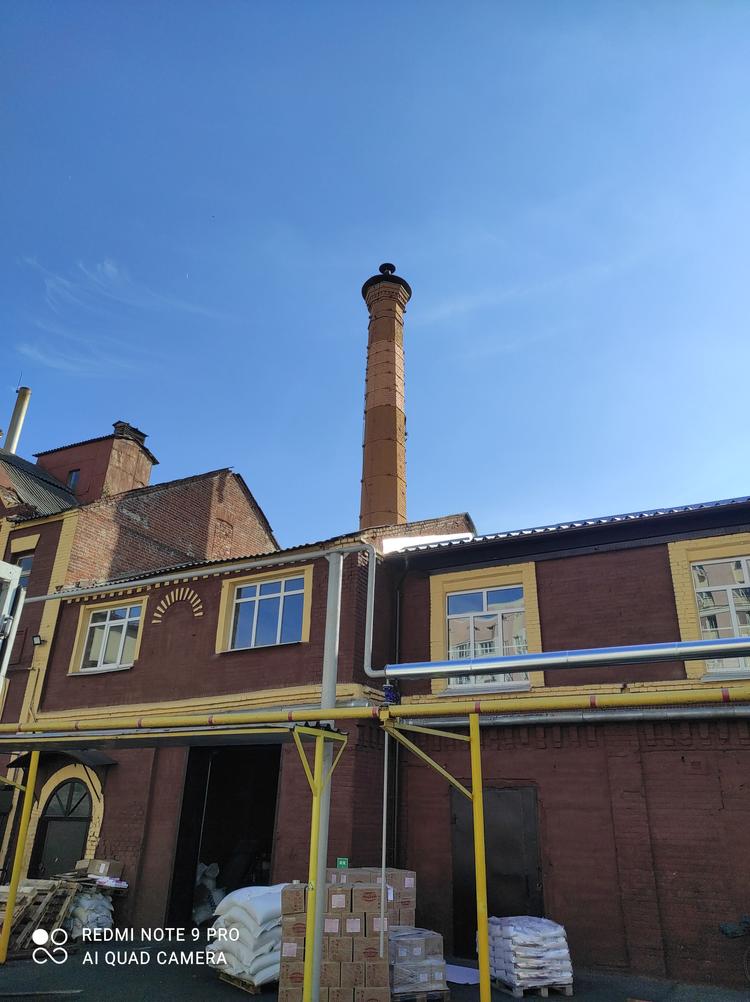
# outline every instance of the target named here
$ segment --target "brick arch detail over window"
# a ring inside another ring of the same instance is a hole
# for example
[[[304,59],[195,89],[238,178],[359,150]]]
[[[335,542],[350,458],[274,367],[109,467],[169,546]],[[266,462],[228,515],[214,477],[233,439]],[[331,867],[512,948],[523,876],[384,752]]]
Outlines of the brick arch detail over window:
[[[180,586],[173,589],[163,596],[156,607],[151,621],[151,625],[159,625],[168,609],[176,603],[183,602],[188,604],[195,618],[201,618],[204,614],[204,609],[202,601],[194,589],[188,586]]]

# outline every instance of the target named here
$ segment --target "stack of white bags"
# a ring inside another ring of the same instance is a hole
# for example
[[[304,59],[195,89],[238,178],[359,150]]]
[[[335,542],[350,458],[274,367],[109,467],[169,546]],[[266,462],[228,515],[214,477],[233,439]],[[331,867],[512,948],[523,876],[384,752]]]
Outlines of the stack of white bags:
[[[493,917],[489,919],[490,957],[491,975],[507,985],[516,988],[531,988],[552,985],[566,985],[572,983],[573,975],[569,951],[564,927],[548,919],[525,916],[516,916],[501,918]]]
[[[113,927],[113,907],[111,897],[94,889],[76,892],[71,905],[64,925],[72,939],[81,938],[84,928],[91,929],[101,928],[108,929]]]
[[[242,888],[230,893],[219,902],[214,913],[218,916],[212,927],[216,930],[227,929],[227,935],[217,935],[209,940],[212,949],[217,955],[224,954],[224,963],[215,965],[222,971],[250,982],[257,987],[279,979],[281,955],[281,892],[285,883],[269,887],[263,886]]]

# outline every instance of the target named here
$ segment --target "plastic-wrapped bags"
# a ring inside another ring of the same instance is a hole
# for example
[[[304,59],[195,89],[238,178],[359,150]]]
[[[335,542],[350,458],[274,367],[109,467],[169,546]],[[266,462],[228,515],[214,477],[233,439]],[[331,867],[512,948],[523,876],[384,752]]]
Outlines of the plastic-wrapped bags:
[[[504,918],[490,917],[489,935],[490,965],[492,976],[513,987],[526,988],[568,984],[572,983],[573,973],[564,927],[547,919],[528,916],[513,916]]]
[[[113,928],[113,905],[109,896],[94,889],[76,892],[71,905],[64,926],[73,940],[81,937],[84,929],[107,928]]]
[[[228,930],[229,936],[215,937],[216,953],[223,954],[224,964],[217,964],[220,970],[248,981],[257,987],[279,979],[281,958],[281,892],[285,884],[272,887],[251,887],[239,889],[226,896],[217,906],[214,930]]]

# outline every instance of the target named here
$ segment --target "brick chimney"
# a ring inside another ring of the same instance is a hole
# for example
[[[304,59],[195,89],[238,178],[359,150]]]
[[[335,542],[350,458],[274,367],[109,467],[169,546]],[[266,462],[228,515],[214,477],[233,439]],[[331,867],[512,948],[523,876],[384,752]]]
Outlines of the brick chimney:
[[[395,266],[384,262],[379,269],[379,273],[366,281],[361,291],[369,312],[368,354],[366,376],[360,530],[379,526],[406,523],[406,472],[405,468],[406,424],[404,400],[403,316],[412,290],[405,280],[395,274]]]

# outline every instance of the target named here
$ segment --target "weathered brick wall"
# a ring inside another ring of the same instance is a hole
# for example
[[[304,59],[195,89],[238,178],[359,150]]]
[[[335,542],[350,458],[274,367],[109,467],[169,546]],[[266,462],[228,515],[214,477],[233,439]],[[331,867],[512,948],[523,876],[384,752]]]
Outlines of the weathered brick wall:
[[[349,733],[349,743],[333,776],[328,847],[328,866],[334,866],[337,856],[346,856],[353,866],[375,865],[380,861],[380,827],[383,765],[382,734],[376,727],[366,722],[356,724],[352,722],[340,727]],[[295,747],[287,744],[282,750],[272,871],[272,881],[277,882],[297,879],[306,880],[308,875],[311,801],[309,786]],[[312,745],[308,745],[308,756],[312,764]]]
[[[231,472],[224,470],[212,474],[129,492],[92,503],[81,509],[68,575],[68,582],[99,580],[156,569],[177,563],[268,552],[277,548],[263,522],[257,506],[242,489]]]
[[[587,725],[482,729],[484,786],[534,785],[537,789],[545,910],[547,916],[566,925],[574,963],[583,966],[616,966],[672,978],[720,984],[742,984],[741,949],[718,933],[718,924],[745,913],[750,895],[750,869],[747,865],[747,821],[750,816],[750,727],[746,721]],[[452,938],[452,859],[449,784],[411,755],[402,757],[399,824],[400,864],[418,870],[418,921],[444,933],[449,951]],[[439,739],[424,739],[429,753],[461,779],[469,778],[468,755],[465,746]]]

